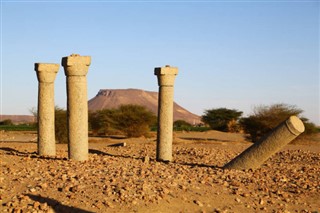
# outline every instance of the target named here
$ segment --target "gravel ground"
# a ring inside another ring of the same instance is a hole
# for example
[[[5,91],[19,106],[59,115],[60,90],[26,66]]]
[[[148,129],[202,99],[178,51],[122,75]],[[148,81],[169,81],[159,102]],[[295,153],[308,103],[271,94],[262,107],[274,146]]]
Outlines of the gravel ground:
[[[0,155],[1,159],[0,170],[0,190],[1,212],[133,212],[271,212],[320,212],[320,152],[318,143],[311,145],[289,145],[271,158],[259,169],[251,171],[224,170],[220,168],[245,149],[252,144],[242,141],[230,142],[221,142],[217,141],[176,139],[174,145],[174,161],[170,163],[162,163],[154,161],[155,151],[155,144],[154,139],[112,139],[106,138],[90,140],[89,160],[85,162],[76,162],[67,159],[67,144],[57,144],[57,157],[40,157],[36,155],[36,142],[20,142],[4,141],[0,142]],[[109,145],[120,142],[126,142],[126,147],[115,147]]]

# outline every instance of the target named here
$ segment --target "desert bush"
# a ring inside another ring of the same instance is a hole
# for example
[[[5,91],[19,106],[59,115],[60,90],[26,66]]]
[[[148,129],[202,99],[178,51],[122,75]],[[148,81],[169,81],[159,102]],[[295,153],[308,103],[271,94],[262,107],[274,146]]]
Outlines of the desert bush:
[[[150,126],[154,124],[156,121],[156,116],[152,112],[148,110],[144,107],[139,105],[134,105],[128,104],[130,105],[123,105],[116,109],[115,112],[112,117],[113,117],[114,124],[115,128],[121,131],[128,137],[134,137],[147,136],[150,130]]]
[[[281,123],[288,119],[291,115],[299,116],[303,111],[295,106],[286,104],[274,104],[269,106],[262,105],[264,106],[259,106],[254,108],[253,114],[247,117],[240,119],[240,124],[245,132],[250,135],[249,139],[254,142],[258,141],[261,137],[265,135]],[[305,125],[305,129],[306,129],[304,134],[309,134],[314,133],[317,129],[314,124],[308,122],[308,119],[299,117],[303,121]]]
[[[68,137],[67,120],[67,111],[64,109],[57,106],[55,108],[55,135],[57,143],[68,143]]]
[[[0,125],[7,125],[8,126],[13,125],[13,123],[11,119],[7,119],[0,121]]]
[[[147,136],[150,130],[150,127],[156,123],[156,116],[152,112],[148,110],[144,107],[139,105],[123,105],[116,109],[106,109],[94,112],[89,113],[89,125],[91,129],[94,134],[115,134],[120,132],[128,137],[139,137],[143,135]]]
[[[202,115],[202,121],[208,125],[209,125],[211,129],[216,130],[227,132],[231,131],[235,131],[239,128],[235,126],[235,125],[242,114],[243,112],[234,109],[220,108],[215,108],[217,109],[213,109],[205,110],[204,115]]]
[[[301,135],[303,136],[308,135],[315,134],[320,132],[320,128],[318,128],[315,124],[311,122],[306,118],[302,117],[301,120],[303,121],[305,128],[305,132]]]
[[[237,133],[243,133],[243,131],[241,127],[241,126],[238,121],[239,119],[237,120],[232,120],[227,123],[227,128],[228,132]]]
[[[89,115],[89,127],[92,131],[94,135],[107,134],[111,134],[115,132],[115,130],[114,125],[115,127],[114,117],[113,117],[116,110],[114,109],[105,109],[94,112],[90,112]]]
[[[191,131],[192,127],[193,126],[189,123],[183,120],[177,120],[173,122],[173,130],[176,131]]]

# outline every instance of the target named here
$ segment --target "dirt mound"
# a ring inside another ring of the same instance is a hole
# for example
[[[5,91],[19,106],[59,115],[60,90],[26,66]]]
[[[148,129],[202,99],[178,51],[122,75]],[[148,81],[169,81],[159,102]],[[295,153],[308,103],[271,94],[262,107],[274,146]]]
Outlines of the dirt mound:
[[[141,89],[101,89],[98,93],[94,98],[90,99],[88,103],[89,111],[95,111],[103,109],[110,109],[119,107],[121,105],[130,104],[134,104],[141,105],[145,107],[156,114],[157,114],[158,104],[158,93],[156,92],[140,90]],[[201,123],[200,117],[188,111],[174,102],[174,120],[184,120],[192,124],[196,124]]]

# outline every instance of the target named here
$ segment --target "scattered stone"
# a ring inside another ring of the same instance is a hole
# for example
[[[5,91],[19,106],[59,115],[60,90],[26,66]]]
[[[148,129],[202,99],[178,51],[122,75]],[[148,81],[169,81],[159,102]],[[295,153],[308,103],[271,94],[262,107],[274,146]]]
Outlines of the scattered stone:
[[[29,191],[33,193],[34,192],[36,192],[36,189],[34,188],[30,188]]]
[[[203,207],[203,204],[198,200],[194,200],[194,203],[198,205],[199,207]]]
[[[150,157],[147,155],[143,157],[143,161],[145,164],[149,164],[150,160]]]
[[[262,205],[264,205],[265,202],[264,201],[261,197],[259,200],[259,204]]]
[[[260,168],[254,171],[223,170],[214,165],[222,166],[240,152],[247,147],[247,144],[232,144],[232,149],[228,145],[222,146],[214,144],[191,144],[176,144],[173,148],[174,162],[166,164],[150,160],[148,164],[144,163],[144,156],[155,156],[155,142],[148,141],[151,144],[135,143],[124,149],[120,148],[110,147],[97,143],[90,144],[94,149],[113,154],[113,156],[89,153],[89,161],[83,162],[64,160],[67,155],[67,145],[58,144],[57,159],[43,159],[36,156],[27,161],[27,154],[23,157],[8,154],[0,149],[0,160],[6,164],[1,164],[0,171],[4,178],[0,186],[1,211],[6,212],[54,212],[68,212],[68,208],[74,207],[84,211],[93,212],[138,212],[143,209],[154,208],[161,204],[171,212],[171,206],[181,206],[181,210],[187,206],[189,212],[238,212],[238,206],[240,212],[283,212],[287,209],[295,209],[299,212],[313,212],[317,206],[315,199],[320,196],[320,153],[316,152],[297,150],[296,146],[289,146],[291,150],[283,150],[272,157]],[[11,146],[18,150],[23,144],[6,144],[6,146]],[[36,144],[28,144],[28,149],[36,149]],[[31,152],[23,148],[20,152]]]
[[[35,203],[34,201],[33,207],[36,209],[38,209],[41,204],[39,203],[41,202],[36,201]]]
[[[49,186],[48,185],[47,183],[43,183],[39,184],[39,187],[43,189],[45,189]]]

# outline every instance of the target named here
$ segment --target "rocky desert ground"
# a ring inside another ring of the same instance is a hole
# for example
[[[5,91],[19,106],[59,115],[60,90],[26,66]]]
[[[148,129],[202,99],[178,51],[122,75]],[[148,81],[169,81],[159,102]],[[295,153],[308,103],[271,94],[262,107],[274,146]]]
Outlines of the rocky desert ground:
[[[223,170],[221,167],[252,144],[246,141],[244,135],[211,131],[200,133],[175,133],[173,151],[175,161],[168,163],[155,162],[155,150],[156,146],[155,137],[129,139],[118,137],[90,137],[89,161],[82,162],[68,161],[67,144],[57,144],[57,157],[37,157],[36,133],[30,132],[1,132],[0,137],[0,184],[0,190],[1,212],[99,212],[202,212],[320,212],[320,134],[313,138],[289,145],[265,162],[262,167],[254,171]],[[112,146],[117,143],[126,143],[126,146]]]

